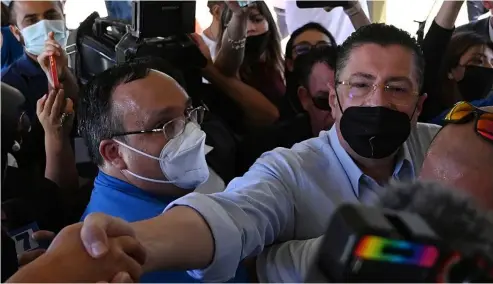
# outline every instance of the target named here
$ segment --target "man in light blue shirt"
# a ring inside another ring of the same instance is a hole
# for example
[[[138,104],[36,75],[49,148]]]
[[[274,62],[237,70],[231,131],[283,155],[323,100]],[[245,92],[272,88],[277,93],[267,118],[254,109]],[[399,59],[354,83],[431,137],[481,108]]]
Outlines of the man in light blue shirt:
[[[208,195],[192,193],[171,203],[162,215],[152,219],[131,224],[100,214],[88,215],[81,230],[81,237],[89,253],[95,258],[107,253],[106,237],[133,233],[146,249],[148,258],[144,270],[180,267],[192,269],[189,273],[195,277],[208,281],[223,281],[232,277],[242,259],[262,253],[256,265],[260,281],[272,279],[268,274],[272,271],[295,274],[290,279],[304,280],[294,271],[285,271],[273,269],[287,261],[295,261],[302,256],[304,241],[323,235],[333,210],[343,202],[361,202],[375,205],[379,193],[390,179],[411,180],[417,175],[429,144],[438,130],[437,126],[416,123],[426,96],[419,92],[423,79],[424,60],[420,48],[409,34],[392,26],[381,24],[371,24],[356,31],[341,47],[336,66],[336,88],[330,91],[329,101],[335,118],[335,126],[328,131],[322,131],[318,137],[297,144],[291,149],[279,148],[264,154],[243,177],[234,179],[224,192]]]

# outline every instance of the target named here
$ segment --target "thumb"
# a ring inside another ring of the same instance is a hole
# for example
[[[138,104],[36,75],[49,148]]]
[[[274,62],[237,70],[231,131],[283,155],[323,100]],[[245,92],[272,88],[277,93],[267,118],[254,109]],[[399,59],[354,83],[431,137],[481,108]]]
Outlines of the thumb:
[[[54,40],[54,32],[52,31],[51,30],[48,34],[49,39]]]
[[[85,218],[83,226],[81,230],[81,239],[88,253],[95,258],[99,258],[105,255],[108,250],[108,237],[130,236],[134,238],[135,234],[129,223],[128,223],[121,219],[112,217],[101,213],[94,213],[89,215]]]

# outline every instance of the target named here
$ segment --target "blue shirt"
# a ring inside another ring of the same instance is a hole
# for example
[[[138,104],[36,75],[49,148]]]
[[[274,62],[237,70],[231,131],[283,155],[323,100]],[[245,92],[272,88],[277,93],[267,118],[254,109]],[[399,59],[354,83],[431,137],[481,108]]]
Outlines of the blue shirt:
[[[43,70],[37,62],[24,53],[24,54],[8,67],[2,70],[1,77],[1,81],[17,89],[23,94],[26,99],[26,110],[29,117],[33,122],[36,118],[36,104],[39,99],[48,92],[48,80]]]
[[[1,27],[2,38],[1,57],[1,68],[2,70],[10,65],[19,58],[23,55],[24,51],[23,47],[14,36],[10,30],[10,26]]]
[[[473,105],[477,107],[493,106],[493,94],[490,94],[489,96],[483,99],[470,102]],[[443,125],[444,124],[444,120],[446,116],[450,111],[452,109],[448,109],[432,120],[429,122],[431,123],[439,125]]]
[[[176,198],[158,196],[144,191],[128,183],[110,176],[100,171],[94,182],[94,187],[90,201],[82,217],[82,221],[89,213],[100,212],[113,216],[121,218],[129,222],[139,221],[155,217],[162,213],[168,204],[172,202]],[[139,282],[148,283],[172,283],[199,282],[191,277],[184,271],[158,271],[144,274],[141,278]],[[237,270],[236,277],[229,282],[248,282],[246,269],[242,266]]]
[[[304,241],[324,235],[331,214],[341,203],[362,202],[366,204],[375,204],[378,200],[378,192],[384,189],[376,181],[362,172],[340,144],[335,126],[329,131],[322,131],[318,137],[304,141],[295,145],[290,149],[278,148],[262,155],[244,176],[232,180],[224,192],[209,194],[192,193],[171,203],[166,210],[176,205],[182,205],[192,207],[203,216],[211,229],[215,243],[214,258],[210,266],[203,270],[188,271],[192,275],[205,281],[220,282],[233,274],[239,262],[246,257],[261,254],[257,260],[257,273],[261,282],[266,279],[278,282],[275,277],[270,278],[265,275],[276,273],[286,276],[293,282],[303,282],[303,278],[297,276],[295,271],[283,268],[283,262],[293,261],[300,258],[295,252],[304,253],[297,249]],[[418,123],[398,153],[392,178],[399,180],[411,180],[419,173],[428,147],[440,126]]]
[[[132,19],[132,9],[131,2],[126,0],[122,1],[118,1],[105,1],[106,6],[109,18],[118,19],[128,21],[130,22]]]

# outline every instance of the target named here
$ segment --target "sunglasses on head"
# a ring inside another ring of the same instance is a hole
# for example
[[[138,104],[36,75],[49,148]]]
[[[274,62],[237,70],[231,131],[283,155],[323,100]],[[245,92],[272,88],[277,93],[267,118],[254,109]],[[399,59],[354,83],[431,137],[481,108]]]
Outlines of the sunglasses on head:
[[[475,132],[482,137],[488,141],[493,142],[493,113],[487,112],[480,109],[474,106],[467,102],[461,101],[456,104],[446,116],[444,120],[445,123],[451,123],[456,124],[465,123],[469,122],[474,119],[475,123]]]

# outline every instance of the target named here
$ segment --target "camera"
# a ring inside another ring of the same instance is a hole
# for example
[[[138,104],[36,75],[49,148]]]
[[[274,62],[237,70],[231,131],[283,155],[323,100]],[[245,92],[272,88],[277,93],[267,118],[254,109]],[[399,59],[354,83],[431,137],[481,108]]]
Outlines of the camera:
[[[344,204],[339,207],[332,217],[313,268],[321,272],[328,282],[405,283],[474,283],[493,282],[493,259],[482,251],[476,249],[476,244],[462,244],[460,249],[450,246],[446,239],[439,238],[430,226],[418,215],[405,212],[398,212],[351,204]],[[318,282],[309,275],[306,282]]]

